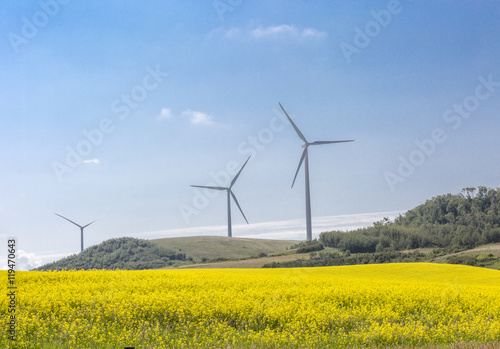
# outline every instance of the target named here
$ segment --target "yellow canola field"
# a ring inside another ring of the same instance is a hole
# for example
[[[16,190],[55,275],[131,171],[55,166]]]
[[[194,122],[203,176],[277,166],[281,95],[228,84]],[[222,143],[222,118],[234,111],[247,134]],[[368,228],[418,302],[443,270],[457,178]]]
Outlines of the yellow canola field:
[[[17,272],[17,348],[122,348],[129,345],[138,348],[211,348],[297,348],[371,346],[438,344],[473,341],[484,343],[499,341],[500,335],[500,271],[463,266],[420,263],[416,264],[393,264],[291,269],[231,269],[121,271]],[[3,296],[2,301],[2,323],[6,324],[9,298]],[[2,278],[3,295],[7,293],[7,274],[4,270]],[[0,343],[1,348],[10,347],[5,335]]]

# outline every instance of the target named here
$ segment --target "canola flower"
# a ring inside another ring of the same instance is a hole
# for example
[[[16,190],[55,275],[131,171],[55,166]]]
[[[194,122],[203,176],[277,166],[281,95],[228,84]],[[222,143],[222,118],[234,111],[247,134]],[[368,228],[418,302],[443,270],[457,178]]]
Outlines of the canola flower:
[[[124,271],[17,272],[17,340],[14,344],[4,336],[0,342],[0,348],[122,348],[129,345],[138,348],[343,348],[356,346],[381,347],[469,342],[491,343],[500,340],[500,271],[463,266],[420,263],[416,264],[392,264],[290,269],[229,269]],[[2,324],[7,322],[7,297],[0,297]],[[7,294],[7,281],[0,285]],[[5,271],[2,279],[8,280]]]

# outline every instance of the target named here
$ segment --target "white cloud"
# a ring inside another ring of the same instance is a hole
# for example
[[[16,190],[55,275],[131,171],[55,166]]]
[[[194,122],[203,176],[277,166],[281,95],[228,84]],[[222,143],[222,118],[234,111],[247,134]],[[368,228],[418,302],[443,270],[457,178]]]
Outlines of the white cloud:
[[[234,38],[236,38],[240,36],[241,34],[240,28],[232,27],[229,31],[225,32],[224,37],[229,39]]]
[[[301,34],[302,38],[307,38],[322,39],[327,37],[327,33],[326,32],[322,32],[312,28],[307,28],[303,30]]]
[[[95,158],[93,159],[91,159],[83,160],[83,163],[88,164],[98,164],[100,163],[99,159]]]
[[[40,258],[34,253],[30,253],[26,252],[23,250],[18,250],[17,253],[17,267],[21,270],[29,270],[37,267],[42,265],[42,262]]]
[[[277,38],[309,39],[322,39],[327,36],[327,32],[321,32],[315,29],[311,28],[300,29],[293,25],[282,24],[282,25],[266,27],[259,26],[259,27],[251,31],[252,37],[256,39]]]
[[[275,37],[279,35],[297,35],[298,31],[296,27],[283,24],[285,25],[281,25],[272,27],[267,27],[265,28],[261,26],[251,31],[252,36],[256,38]]]
[[[20,249],[16,251],[16,257],[15,261],[16,263],[14,269],[22,271],[27,271],[42,265],[42,261],[40,257],[39,257],[34,253],[28,253]],[[4,270],[8,270],[8,265],[4,264],[1,269]]]
[[[161,112],[160,113],[157,117],[157,120],[164,120],[172,118],[172,116],[173,116],[170,108],[162,108]]]
[[[15,270],[23,271],[27,271],[52,262],[56,261],[74,254],[69,252],[51,251],[36,253],[29,253],[23,250],[16,250],[16,263]],[[0,265],[0,270],[8,270],[7,264],[2,264],[4,265]]]
[[[214,119],[212,115],[199,111],[187,109],[182,112],[180,116],[187,118],[191,124],[196,125],[210,125],[215,123],[213,119]],[[156,119],[160,121],[170,119],[176,117],[172,112],[171,108],[162,108],[160,113],[157,115]]]
[[[204,113],[199,111],[198,111],[187,110],[182,112],[182,115],[189,118],[191,124],[196,125],[209,125],[214,123],[213,118],[213,116]]]
[[[227,30],[220,28],[212,30],[208,36],[209,39],[219,38],[220,39],[234,40],[238,39],[249,40],[289,40],[303,42],[313,40],[321,40],[326,38],[328,34],[313,28],[299,28],[295,25],[281,24],[282,25],[264,27],[262,26],[252,29],[242,29],[235,27],[233,27]]]

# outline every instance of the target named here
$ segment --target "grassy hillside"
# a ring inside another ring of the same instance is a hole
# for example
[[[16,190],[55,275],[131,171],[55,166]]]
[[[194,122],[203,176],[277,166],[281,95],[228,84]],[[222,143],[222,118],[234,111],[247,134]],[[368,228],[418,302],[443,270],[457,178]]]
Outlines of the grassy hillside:
[[[191,257],[196,262],[209,261],[219,259],[238,259],[262,256],[285,251],[293,245],[299,242],[295,240],[278,240],[262,239],[209,236],[195,236],[191,237],[168,238],[151,240],[155,244],[172,251],[185,253],[187,258]]]
[[[495,244],[489,244],[480,246],[473,249],[438,257],[432,260],[434,262],[452,264],[461,264],[500,270],[500,243]]]
[[[112,269],[133,270],[154,269],[161,268],[186,259],[185,253],[177,252],[172,252],[147,240],[123,237],[124,238],[113,239],[107,240],[98,245],[92,246],[86,249],[82,253],[72,255],[55,262],[44,265],[35,270],[69,270]]]

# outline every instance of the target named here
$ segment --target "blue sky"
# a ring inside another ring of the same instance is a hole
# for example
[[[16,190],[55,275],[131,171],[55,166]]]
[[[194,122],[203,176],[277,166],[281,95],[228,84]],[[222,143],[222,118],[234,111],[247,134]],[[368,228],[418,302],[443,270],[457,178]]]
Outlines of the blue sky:
[[[498,113],[500,105],[500,3],[496,1],[228,1],[126,1],[120,2],[44,0],[4,2],[0,10],[0,118],[0,237],[14,236],[19,239],[19,248],[31,256],[55,256],[79,252],[79,230],[53,214],[57,212],[83,225],[103,215],[102,219],[86,229],[85,246],[120,236],[154,237],[197,234],[208,231],[216,235],[226,235],[226,196],[194,191],[190,184],[209,185],[225,179],[252,154],[251,158],[233,189],[251,225],[237,230],[245,222],[233,204],[233,236],[285,237],[267,232],[289,222],[298,222],[290,238],[305,238],[304,178],[301,170],[294,188],[290,188],[302,149],[301,142],[279,108],[280,101],[309,141],[355,139],[353,143],[312,147],[309,152],[314,237],[328,227],[315,223],[314,217],[359,216],[381,212],[380,217],[411,208],[438,194],[457,193],[466,186],[500,187],[500,119]]]

